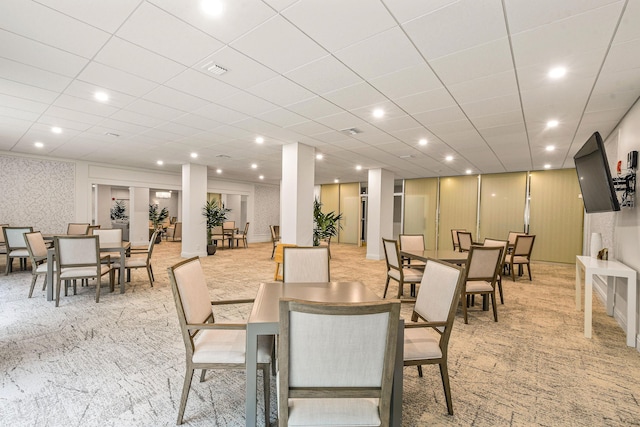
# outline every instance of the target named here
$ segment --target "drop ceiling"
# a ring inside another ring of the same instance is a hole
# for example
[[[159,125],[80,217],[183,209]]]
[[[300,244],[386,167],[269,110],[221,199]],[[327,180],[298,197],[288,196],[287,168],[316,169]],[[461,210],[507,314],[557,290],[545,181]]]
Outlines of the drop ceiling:
[[[177,172],[188,162],[207,165],[210,175],[233,180],[276,183],[280,182],[282,145],[298,142],[312,146],[325,157],[316,162],[316,183],[366,181],[367,168],[384,168],[403,178],[490,173],[573,167],[572,156],[594,130],[607,137],[640,95],[640,2],[601,0],[427,0],[263,0],[225,0],[221,17],[212,17],[202,13],[199,0],[117,0],[88,2],[80,0],[3,0],[0,4],[0,151]],[[551,81],[547,71],[560,65],[568,69],[565,78]],[[110,95],[106,103],[93,99],[98,90]],[[227,70],[221,75],[207,70],[214,64]],[[381,119],[371,115],[378,107],[386,113]],[[552,118],[560,122],[556,128],[545,127]],[[63,128],[60,134],[51,133],[52,126]]]

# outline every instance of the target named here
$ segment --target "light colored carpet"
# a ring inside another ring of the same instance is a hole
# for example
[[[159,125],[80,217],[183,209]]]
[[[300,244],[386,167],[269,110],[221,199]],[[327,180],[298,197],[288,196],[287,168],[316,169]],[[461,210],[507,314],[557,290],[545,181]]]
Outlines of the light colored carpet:
[[[94,302],[95,286],[79,288],[77,296],[63,297],[57,309],[37,286],[32,299],[27,298],[31,274],[26,271],[0,277],[0,426],[174,426],[184,374],[184,350],[165,268],[179,261],[180,243],[162,242],[154,251],[155,286],[150,288],[144,271],[136,270],[125,294],[109,293],[105,283],[99,305]],[[625,333],[594,299],[594,338],[588,341],[582,335],[582,315],[574,307],[575,266],[533,263],[533,281],[504,279],[505,304],[498,307],[499,323],[493,322],[491,313],[471,308],[468,325],[464,324],[459,310],[451,340],[449,365],[455,416],[448,416],[437,366],[425,366],[423,379],[418,377],[416,368],[404,368],[403,426],[621,426],[640,425],[640,353],[625,346]],[[259,283],[273,279],[274,264],[270,259],[271,243],[251,244],[249,249],[224,250],[202,260],[213,299],[254,297]],[[205,383],[194,381],[185,414],[185,426],[244,426],[244,372],[209,372]],[[360,280],[381,296],[385,278],[385,262],[366,260],[364,248],[332,244],[331,280]],[[247,316],[249,306],[217,312],[221,318],[234,319]],[[272,420],[276,420],[275,387],[272,392]],[[394,294],[397,288],[391,283],[390,292]],[[0,260],[0,271],[4,271],[4,260]],[[260,402],[258,422],[262,422]],[[409,305],[404,310],[408,320]]]

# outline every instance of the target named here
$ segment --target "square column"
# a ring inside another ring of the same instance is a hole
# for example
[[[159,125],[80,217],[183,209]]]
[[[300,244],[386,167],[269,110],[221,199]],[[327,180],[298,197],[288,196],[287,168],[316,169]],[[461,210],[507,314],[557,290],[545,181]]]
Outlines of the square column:
[[[130,187],[129,190],[130,196],[129,211],[129,240],[133,246],[143,246],[149,244],[149,188],[143,187]]]
[[[189,164],[183,164],[182,169],[182,214],[181,216],[183,225],[182,246],[181,256],[187,258],[198,256],[207,256],[206,246],[207,242],[206,218],[202,214],[202,210],[206,202],[207,196],[207,168],[205,165]]]
[[[315,148],[299,143],[295,143],[283,146],[282,161],[281,204],[280,228],[281,242],[303,246],[313,246],[313,211],[315,168]]]
[[[367,259],[377,260],[384,259],[384,250],[381,238],[393,239],[393,217],[394,195],[394,173],[382,169],[373,169],[368,171],[368,192],[367,215]]]

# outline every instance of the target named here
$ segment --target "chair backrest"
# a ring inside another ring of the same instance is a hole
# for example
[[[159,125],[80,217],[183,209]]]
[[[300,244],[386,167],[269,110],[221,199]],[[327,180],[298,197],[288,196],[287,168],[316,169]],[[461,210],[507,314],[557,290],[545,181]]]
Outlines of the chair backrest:
[[[463,231],[458,231],[457,233],[459,245],[459,249],[461,252],[464,251],[469,251],[473,242],[472,236],[471,232]]]
[[[459,232],[457,231],[467,231],[464,229],[451,229],[451,231],[453,247],[454,250],[459,247],[459,242],[457,233]]]
[[[97,236],[78,235],[76,236],[54,236],[54,244],[56,256],[56,263],[58,267],[58,271],[62,271],[63,268],[72,267],[88,267],[95,266],[99,276],[100,264],[99,241]]]
[[[485,238],[483,244],[483,246],[492,247],[502,247],[503,251],[501,260],[501,264],[505,264],[504,263],[508,250],[508,241],[504,240],[497,239]]]
[[[412,320],[416,321],[418,316],[428,322],[444,323],[436,328],[443,333],[440,343],[442,348],[446,348],[451,328],[453,324],[464,280],[464,270],[460,267],[438,260],[428,259],[416,299]]]
[[[5,239],[3,229],[4,227],[8,227],[10,225],[8,224],[0,224],[0,244],[4,244],[5,243]]]
[[[486,281],[494,285],[497,277],[498,271],[501,265],[503,248],[496,246],[471,246],[465,273],[466,273],[465,281]]]
[[[223,226],[213,226],[212,229],[212,235],[219,236],[223,235]]]
[[[87,230],[87,235],[93,235],[93,230],[96,230],[101,228],[101,225],[90,225]]]
[[[535,235],[518,235],[516,238],[513,253],[514,256],[521,256],[525,257],[530,258],[531,253],[535,239]]]
[[[100,242],[101,244],[110,243],[118,243],[122,242],[122,231],[124,230],[117,228],[119,229],[99,229],[93,230],[93,236],[99,236]]]
[[[398,241],[390,239],[383,238],[383,245],[387,267],[387,270],[393,269],[397,270],[401,270],[402,262],[400,258]]]
[[[87,235],[88,233],[88,229],[90,225],[89,223],[69,223],[67,229],[67,235]]]
[[[194,257],[178,263],[168,268],[168,273],[184,342],[187,350],[187,357],[191,358],[193,354],[193,338],[197,332],[191,334],[187,327],[188,324],[193,324],[206,323],[209,319],[213,320],[211,304],[211,300],[203,271],[198,257]]]
[[[280,237],[279,230],[279,226],[277,225],[269,225],[272,239],[273,242],[277,241]]]
[[[522,235],[527,235],[527,233],[522,232],[518,232],[510,231],[508,234],[508,244],[512,246],[516,244],[515,243],[517,236]]]
[[[223,223],[223,229],[235,229],[235,221],[226,221],[224,222]]]
[[[149,242],[147,254],[147,263],[150,261],[154,247],[155,244],[157,239],[157,235],[161,232],[158,230],[156,230],[151,237]]]
[[[283,247],[283,282],[330,282],[330,277],[329,255],[327,247]]]
[[[24,237],[24,233],[28,233],[33,232],[33,227],[3,227],[3,231],[5,239],[5,243],[9,252],[16,249],[26,249],[26,242]]]
[[[182,236],[182,222],[176,222],[174,225],[174,231],[173,238],[175,239]]]
[[[391,394],[396,351],[400,304],[397,300],[344,304],[336,303],[332,304],[288,299],[282,299],[280,303],[278,353],[279,379],[279,411],[280,425],[286,425],[289,419],[288,404],[290,398],[379,398],[377,415],[381,426],[389,425]],[[315,414],[302,414],[304,418],[310,418],[318,425],[329,425],[328,419],[332,416],[316,409]],[[354,349],[358,349],[358,356],[354,358]]]
[[[47,247],[41,232],[37,231],[38,232],[25,233],[24,235],[26,246],[33,264],[35,260],[40,260],[47,257]],[[31,266],[35,269],[34,265]]]
[[[245,227],[243,233],[246,236],[248,233],[248,231],[250,223],[248,222],[246,222]]]
[[[400,250],[425,251],[425,240],[423,234],[400,234],[399,237],[399,244]]]

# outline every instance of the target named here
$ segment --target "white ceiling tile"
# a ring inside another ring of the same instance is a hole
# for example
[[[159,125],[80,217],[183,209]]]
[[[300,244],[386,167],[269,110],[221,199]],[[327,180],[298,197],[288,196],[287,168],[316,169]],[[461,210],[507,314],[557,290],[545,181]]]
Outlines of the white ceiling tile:
[[[294,104],[286,106],[288,109],[301,115],[308,118],[322,117],[336,114],[342,112],[342,109],[326,100],[319,97],[316,97]]]
[[[193,112],[195,114],[206,118],[212,120],[222,123],[227,124],[232,124],[247,118],[247,115],[230,109],[215,103],[211,103]]]
[[[442,83],[426,64],[419,65],[402,69],[370,80],[372,85],[390,99],[396,99],[435,89],[442,87]]]
[[[180,111],[189,112],[196,110],[209,104],[209,102],[205,100],[165,86],[159,86],[144,96],[144,99],[160,104],[170,106]]]
[[[34,67],[10,60],[5,59],[0,57],[0,78],[24,84],[25,85],[58,92],[63,90],[73,80],[70,78]]]
[[[308,122],[307,119],[297,114],[284,109],[276,109],[260,115],[258,117],[263,120],[272,124],[287,128],[291,131],[290,127],[301,123]]]
[[[226,107],[245,114],[255,116],[260,115],[278,108],[277,106],[271,103],[246,92],[237,92],[237,93],[223,99],[222,101]]]
[[[301,86],[282,76],[278,76],[251,87],[247,89],[249,92],[270,102],[277,105],[284,106],[297,103],[315,97],[313,93]]]
[[[49,90],[23,84],[18,82],[0,78],[0,94],[19,97],[19,98],[48,104],[54,101],[59,95],[59,93]]]
[[[235,41],[230,45],[234,48],[272,69],[283,74],[300,66],[326,55],[326,52],[311,39],[280,16],[275,16]]]
[[[318,122],[335,130],[340,130],[352,128],[362,128],[367,125],[363,120],[359,118],[348,112],[342,112],[340,113],[316,119]]]
[[[426,15],[460,0],[432,0],[428,1],[418,0],[385,0],[385,5],[393,15],[401,24],[415,19],[424,15]]]
[[[89,100],[62,94],[58,97],[52,106],[59,107],[97,116],[109,116],[117,111],[119,109],[108,104],[98,102],[94,100]]]
[[[116,35],[130,42],[187,66],[191,66],[222,47],[224,45],[212,37],[193,27],[149,3],[143,2],[122,26],[118,30]]]
[[[139,4],[139,2],[128,0],[110,0],[107,2],[92,2],[88,8],[85,0],[38,0],[37,2],[48,6],[76,19],[101,29],[107,32],[112,33],[120,26]]]
[[[256,61],[228,46],[225,47],[208,56],[198,64],[202,72],[208,73],[207,69],[213,65],[219,66],[229,71],[221,75],[215,77],[228,84],[237,87],[249,87],[273,78],[278,74]]]
[[[165,83],[164,85],[172,88],[209,101],[214,102],[239,92],[239,90],[231,86],[211,75],[208,75],[193,69],[189,69]]]
[[[125,110],[147,116],[170,121],[181,116],[184,112],[168,106],[143,99],[139,99],[126,107]]]
[[[444,87],[424,92],[418,93],[394,100],[395,103],[408,113],[414,115],[417,113],[448,108],[456,105],[455,101],[450,94],[448,90]]]
[[[519,94],[511,94],[513,95],[500,96],[493,98],[478,100],[480,101],[471,102],[461,105],[461,107],[465,114],[472,119],[487,116],[493,116],[506,113],[512,114],[515,112],[522,120],[522,115]]]
[[[218,121],[207,118],[200,115],[189,113],[176,118],[173,121],[180,124],[194,128],[202,130],[211,130],[223,124]]]
[[[112,119],[141,126],[150,128],[161,125],[164,121],[162,119],[142,114],[132,111],[119,110],[111,116],[111,120]]]
[[[382,103],[386,101],[386,97],[380,93],[367,83],[360,83],[325,94],[324,98],[334,103],[343,109],[350,110],[374,105]]]
[[[110,89],[134,96],[141,96],[148,92],[157,86],[157,83],[131,75],[127,73],[98,63],[92,62],[79,74],[78,79],[87,83],[94,84],[105,89]]]
[[[30,112],[40,114],[44,113],[48,107],[48,104],[43,103],[21,98],[9,95],[0,94],[0,106],[10,107],[17,110]]]
[[[466,121],[466,117],[458,106],[453,106],[445,108],[414,114],[413,117],[423,125],[429,129],[431,129],[433,125],[440,123],[459,121]]]
[[[345,65],[333,56],[327,55],[303,65],[286,73],[287,77],[313,92],[321,95],[335,90],[353,85],[362,81],[362,79]]]

